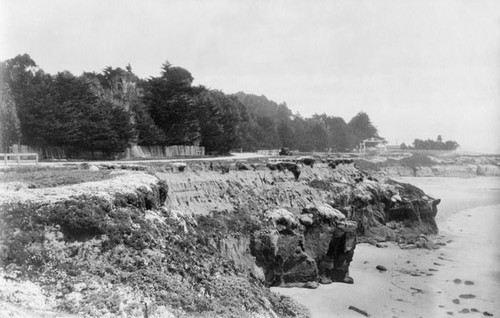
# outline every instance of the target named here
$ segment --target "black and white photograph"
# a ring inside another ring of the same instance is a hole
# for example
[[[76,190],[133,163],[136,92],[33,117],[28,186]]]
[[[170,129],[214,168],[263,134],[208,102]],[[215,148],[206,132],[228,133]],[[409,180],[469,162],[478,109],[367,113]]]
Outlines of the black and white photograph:
[[[0,0],[0,318],[383,318],[500,317],[500,0]]]

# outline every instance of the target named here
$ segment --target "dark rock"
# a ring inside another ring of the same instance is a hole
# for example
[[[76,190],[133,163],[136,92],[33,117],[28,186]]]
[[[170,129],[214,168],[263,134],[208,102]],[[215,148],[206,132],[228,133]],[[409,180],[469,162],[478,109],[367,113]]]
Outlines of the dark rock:
[[[416,291],[413,293],[419,293],[423,294],[424,292],[423,290],[418,288],[412,287],[410,287],[410,289]]]
[[[339,226],[336,230],[335,228],[326,254],[320,262],[319,267],[320,274],[328,277],[337,282],[352,283],[352,278],[349,277],[349,266],[352,260],[356,243],[356,234],[352,227],[346,225],[348,221],[343,221],[344,227]]]
[[[458,279],[455,279],[452,281],[456,284],[461,284],[462,282],[462,280],[457,278]]]
[[[348,309],[351,310],[352,310],[364,316],[369,317],[370,317],[370,313],[369,315],[366,311],[360,309],[353,306],[349,306]]]
[[[385,212],[386,221],[395,221],[402,222],[404,221],[407,227],[416,228],[422,233],[433,234],[438,233],[438,228],[435,219],[437,212],[437,205],[442,201],[439,199],[434,199],[428,196],[420,189],[412,185],[398,182],[389,179],[387,183],[397,186],[399,190],[399,195],[402,199],[401,203],[398,201],[394,202],[387,198],[387,203],[390,203]]]
[[[311,157],[301,157],[303,158],[299,158],[299,162],[300,162],[305,165],[308,166],[310,166],[312,168],[314,167],[315,159]]]
[[[470,313],[470,310],[466,308],[464,308],[460,311],[458,312],[460,313]]]
[[[473,285],[474,285],[474,282],[472,281],[468,281],[468,280],[463,283],[466,285],[470,285],[468,286]]]
[[[460,304],[460,300],[458,299],[454,299],[451,301],[455,304]]]
[[[382,271],[387,271],[387,268],[385,266],[381,265],[377,265],[376,268],[377,270]]]
[[[486,311],[484,311],[483,314],[485,316],[493,316],[493,314]]]
[[[459,298],[466,299],[472,299],[476,297],[475,295],[471,294],[463,294],[459,295]]]

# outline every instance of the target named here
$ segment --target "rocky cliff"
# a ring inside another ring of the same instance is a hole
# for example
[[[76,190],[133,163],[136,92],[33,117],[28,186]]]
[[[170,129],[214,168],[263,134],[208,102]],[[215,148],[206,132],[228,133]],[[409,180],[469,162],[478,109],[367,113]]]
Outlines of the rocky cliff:
[[[357,156],[354,161],[360,166],[370,171],[382,173],[387,176],[435,177],[451,177],[466,178],[486,176],[489,177],[496,177],[500,176],[500,156],[496,155],[482,155],[478,154],[472,155],[462,154],[451,152],[431,152],[415,153],[407,152],[372,155]]]
[[[0,266],[9,282],[19,284],[27,279],[43,291],[44,307],[92,317],[192,317],[201,315],[207,317],[295,317],[308,316],[307,310],[287,298],[271,293],[268,285],[315,287],[320,283],[342,282],[354,283],[349,274],[349,264],[354,256],[356,242],[398,240],[410,243],[423,233],[436,233],[438,229],[434,220],[439,201],[429,197],[417,188],[386,179],[376,179],[360,170],[350,160],[331,160],[317,161],[304,159],[291,162],[196,162],[187,164],[158,164],[143,168],[149,173],[121,170],[110,180],[53,188],[34,189],[4,186],[5,198],[1,202]],[[1,297],[13,303],[15,298]]]

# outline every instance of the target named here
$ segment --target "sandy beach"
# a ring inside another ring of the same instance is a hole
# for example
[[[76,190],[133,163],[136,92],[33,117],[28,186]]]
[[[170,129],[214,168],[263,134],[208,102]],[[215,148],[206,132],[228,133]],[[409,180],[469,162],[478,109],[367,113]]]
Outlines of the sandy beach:
[[[307,306],[311,311],[313,317],[363,317],[361,313],[348,309],[351,305],[374,317],[435,317],[500,316],[500,303],[497,298],[500,293],[500,235],[498,229],[500,222],[500,178],[477,178],[469,179],[447,178],[400,178],[399,181],[411,183],[421,188],[431,196],[442,199],[437,219],[440,233],[432,238],[444,244],[437,250],[418,249],[403,250],[393,243],[383,243],[388,247],[380,248],[366,244],[358,244],[350,272],[355,281],[353,285],[340,284],[322,285],[314,290],[295,288],[273,288],[273,290],[292,297]],[[388,270],[382,272],[376,269],[376,265],[384,265]]]

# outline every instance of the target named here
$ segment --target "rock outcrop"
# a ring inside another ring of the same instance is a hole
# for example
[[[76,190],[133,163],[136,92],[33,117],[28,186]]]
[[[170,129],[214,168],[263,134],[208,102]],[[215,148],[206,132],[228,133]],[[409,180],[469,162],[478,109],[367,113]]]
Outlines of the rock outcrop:
[[[409,185],[374,177],[357,168],[351,160],[313,160],[309,159],[283,163],[251,162],[228,163],[197,162],[179,165],[155,165],[155,175],[137,171],[117,171],[115,177],[108,180],[47,189],[21,188],[16,195],[8,191],[8,200],[1,201],[0,218],[0,258],[2,267],[13,280],[29,279],[48,294],[56,296],[52,307],[91,317],[114,316],[142,317],[146,303],[149,317],[187,317],[200,315],[210,317],[308,317],[307,310],[287,298],[272,293],[267,286],[300,286],[310,288],[333,282],[353,283],[348,270],[358,241],[408,240],[423,234],[438,233],[434,219],[439,201],[427,196],[420,190]],[[112,168],[100,166],[100,170]]]
[[[408,177],[449,177],[468,178],[481,176],[494,177],[500,176],[500,156],[496,155],[469,155],[450,152],[438,152],[420,152],[383,153],[376,155],[366,156],[362,156],[354,160],[358,165],[371,171],[376,172],[382,172],[385,176]]]
[[[416,235],[438,233],[435,218],[439,201],[425,195],[420,189],[390,180],[376,179],[357,168],[352,160],[332,159],[310,165],[294,162],[273,162],[265,164],[251,163],[252,169],[241,169],[241,163],[235,166],[227,164],[226,169],[216,168],[223,164],[199,164],[190,166],[181,174],[160,174],[170,188],[167,206],[196,214],[210,214],[211,210],[232,210],[244,207],[245,211],[254,215],[260,220],[254,231],[245,237],[219,237],[216,246],[223,246],[227,256],[254,275],[271,285],[292,286],[312,286],[310,282],[328,283],[334,281],[353,282],[348,273],[348,266],[353,256],[356,241],[382,241],[412,238]],[[298,179],[289,166],[299,166],[301,173]],[[250,250],[240,242],[250,243]],[[213,169],[205,169],[207,165]]]
[[[301,215],[297,217],[285,209],[275,209],[266,213],[266,217],[273,226],[255,232],[251,242],[251,250],[256,259],[256,264],[264,269],[266,281],[272,285],[289,286],[298,286],[312,282],[320,282],[324,283],[334,281],[352,283],[352,279],[349,275],[348,268],[353,256],[356,242],[356,222],[347,220],[341,212],[327,205],[316,207],[312,206],[304,209]]]

